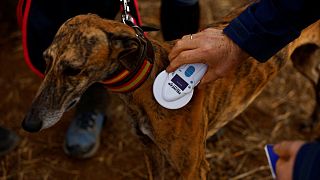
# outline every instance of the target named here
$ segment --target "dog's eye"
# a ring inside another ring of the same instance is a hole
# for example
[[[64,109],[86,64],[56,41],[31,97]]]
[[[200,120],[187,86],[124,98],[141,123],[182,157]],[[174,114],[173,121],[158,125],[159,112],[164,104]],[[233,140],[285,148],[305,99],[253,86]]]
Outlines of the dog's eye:
[[[116,49],[118,49],[122,47],[122,41],[120,40],[113,40],[112,42],[112,46]]]
[[[70,67],[65,67],[65,70],[64,68],[63,74],[67,76],[74,76],[78,75],[81,71],[81,69],[74,68],[69,66]]]

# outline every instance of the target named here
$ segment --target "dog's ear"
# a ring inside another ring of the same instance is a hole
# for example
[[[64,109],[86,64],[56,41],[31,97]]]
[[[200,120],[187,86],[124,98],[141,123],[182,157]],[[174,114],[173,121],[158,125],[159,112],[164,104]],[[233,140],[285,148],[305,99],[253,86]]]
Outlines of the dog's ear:
[[[139,62],[139,52],[140,42],[136,37],[132,37],[126,36],[120,35],[122,36],[113,36],[111,39],[111,45],[113,50],[116,54],[117,57],[116,57],[123,66],[130,71],[133,71]]]

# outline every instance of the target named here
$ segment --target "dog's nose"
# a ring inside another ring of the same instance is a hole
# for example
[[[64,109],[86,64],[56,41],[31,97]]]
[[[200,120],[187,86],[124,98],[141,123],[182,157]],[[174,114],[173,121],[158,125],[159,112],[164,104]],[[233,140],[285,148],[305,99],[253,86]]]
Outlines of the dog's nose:
[[[32,132],[39,132],[41,130],[42,126],[42,121],[27,120],[26,118],[25,118],[22,123],[22,126],[25,131]]]

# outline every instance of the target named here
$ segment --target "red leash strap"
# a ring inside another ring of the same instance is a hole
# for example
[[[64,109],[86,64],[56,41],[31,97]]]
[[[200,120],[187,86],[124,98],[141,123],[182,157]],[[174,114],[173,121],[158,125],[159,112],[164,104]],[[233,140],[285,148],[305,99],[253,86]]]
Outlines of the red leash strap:
[[[25,9],[21,11],[22,16],[21,21],[22,37],[22,41],[24,56],[25,61],[29,68],[37,75],[42,78],[44,78],[44,74],[41,73],[32,63],[29,55],[28,44],[27,30],[29,14],[30,9],[31,5],[31,0],[20,0],[23,1],[20,6]],[[23,5],[24,4],[26,5]]]
[[[16,15],[18,24],[21,30],[22,26],[23,12],[23,5],[25,1],[23,0],[19,0],[18,4],[16,8]]]
[[[140,16],[139,7],[138,9],[139,5],[138,7],[138,1],[137,0],[133,0],[134,6],[134,8],[136,12],[136,18],[137,24],[138,26],[142,26],[142,21]]]

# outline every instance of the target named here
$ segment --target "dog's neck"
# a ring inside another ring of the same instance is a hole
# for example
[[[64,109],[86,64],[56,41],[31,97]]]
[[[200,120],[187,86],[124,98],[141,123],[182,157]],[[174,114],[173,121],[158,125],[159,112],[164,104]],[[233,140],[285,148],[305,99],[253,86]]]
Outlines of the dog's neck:
[[[123,70],[117,70],[111,77],[106,79],[102,82],[110,91],[118,93],[125,93],[133,91],[142,85],[146,80],[150,74],[154,63],[155,56],[154,52],[154,48],[151,42],[141,33],[136,35],[140,42],[140,47],[138,50],[139,54],[135,57],[138,59],[131,59],[132,61],[136,61],[137,63],[135,67],[131,70],[129,70],[126,68],[122,66],[119,67]]]
[[[161,44],[156,41],[151,41],[155,54],[154,52],[155,56],[154,65],[152,71],[148,80],[153,82],[158,74],[166,68],[169,64],[170,63],[168,57],[169,52],[172,47],[172,44],[164,43]]]
[[[153,83],[157,75],[162,71],[169,65],[169,61],[168,56],[170,50],[172,46],[171,44],[165,43],[160,43],[151,39],[150,42],[151,42],[150,46],[151,45],[154,52],[154,58],[152,67],[151,71],[148,76],[139,88],[134,90],[135,91],[130,92],[122,93],[125,94],[131,94],[135,92],[136,91],[138,91],[141,89],[145,89],[147,85],[148,86]]]
[[[168,55],[173,44],[165,43],[160,43],[154,40],[150,40],[152,44],[155,53],[155,58],[153,67],[151,72],[149,76],[146,80],[140,87],[133,91],[129,93],[121,93],[119,94],[121,98],[127,104],[129,109],[129,113],[133,118],[138,119],[150,118],[149,114],[151,111],[156,112],[160,112],[166,117],[171,117],[172,113],[176,113],[179,111],[188,111],[190,105],[188,105],[184,108],[179,109],[174,111],[169,111],[158,104],[155,99],[153,95],[153,84],[157,75],[167,67],[169,63]],[[148,108],[148,112],[143,111]]]

